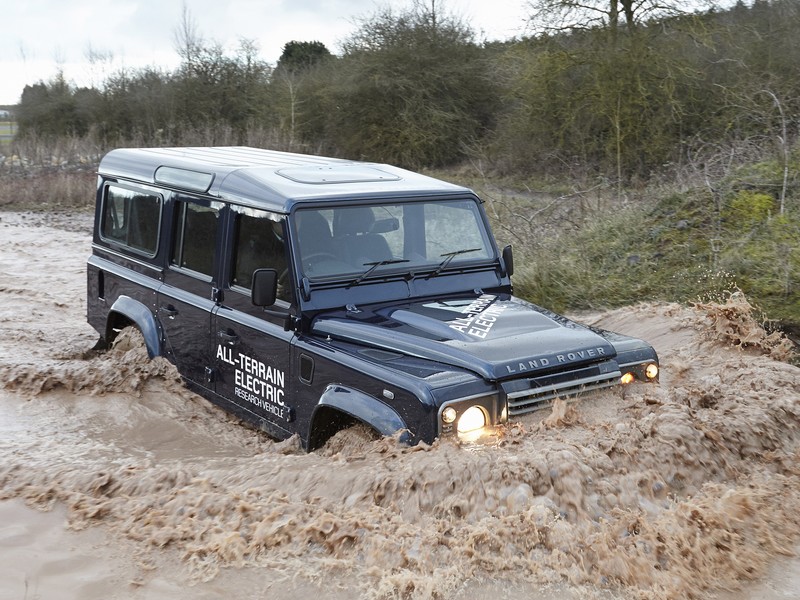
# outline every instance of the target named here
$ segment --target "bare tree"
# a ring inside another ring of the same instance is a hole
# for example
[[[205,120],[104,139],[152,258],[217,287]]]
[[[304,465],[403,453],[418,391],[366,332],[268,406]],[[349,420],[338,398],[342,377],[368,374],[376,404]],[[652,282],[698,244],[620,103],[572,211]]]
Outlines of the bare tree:
[[[527,4],[531,12],[528,21],[529,28],[535,30],[564,30],[587,29],[599,27],[608,27],[613,32],[623,25],[630,32],[639,24],[651,20],[686,14],[686,2],[679,0],[529,0]],[[713,0],[702,0],[692,5],[697,9],[704,7],[710,8],[714,6]]]
[[[179,24],[175,29],[173,35],[174,48],[183,61],[187,63],[192,63],[197,57],[203,46],[204,41],[198,31],[197,24],[188,7],[185,0],[182,5],[181,19]]]
[[[90,74],[90,84],[92,88],[99,88],[108,77],[110,70],[115,58],[113,51],[107,50],[103,51],[96,48],[89,42],[84,51],[84,57],[89,64]]]
[[[787,131],[786,120],[781,102],[775,93],[768,89],[764,89],[759,92],[770,96],[779,113],[781,125],[781,133],[776,136],[780,144],[782,152],[782,169],[783,173],[781,190],[780,195],[780,214],[784,215],[786,191],[787,187],[790,155],[790,149],[787,137]]]

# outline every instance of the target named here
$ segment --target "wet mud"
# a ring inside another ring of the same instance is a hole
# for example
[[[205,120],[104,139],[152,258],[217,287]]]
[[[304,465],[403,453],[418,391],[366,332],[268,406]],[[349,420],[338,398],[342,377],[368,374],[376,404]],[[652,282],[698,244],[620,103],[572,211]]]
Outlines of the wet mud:
[[[274,442],[184,389],[169,362],[148,359],[140,338],[131,334],[105,353],[91,351],[97,337],[85,321],[85,261],[90,252],[89,217],[79,216],[56,223],[34,215],[2,213],[0,223],[0,585],[0,598],[261,598],[269,596],[343,598],[762,598],[797,597],[800,508],[798,457],[800,430],[800,369],[791,364],[792,345],[779,335],[765,332],[743,295],[690,307],[667,304],[642,305],[581,317],[585,323],[648,339],[661,354],[662,378],[659,386],[634,386],[567,403],[507,425],[489,439],[462,445],[445,441],[409,448],[357,429],[341,432],[317,453],[303,454],[294,440]]]

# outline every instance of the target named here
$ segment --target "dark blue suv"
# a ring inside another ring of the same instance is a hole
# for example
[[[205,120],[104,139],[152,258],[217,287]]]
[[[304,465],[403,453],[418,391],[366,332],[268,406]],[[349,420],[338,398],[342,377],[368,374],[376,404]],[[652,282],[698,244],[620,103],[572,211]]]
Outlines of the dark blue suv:
[[[362,422],[382,435],[398,435],[405,440],[430,442],[439,436],[477,436],[508,420],[565,398],[632,381],[657,382],[659,361],[653,348],[641,340],[583,326],[512,296],[512,251],[497,248],[479,198],[471,190],[391,166],[241,147],[202,148],[120,149],[110,152],[100,163],[92,255],[88,262],[88,319],[106,345],[128,325],[141,330],[150,356],[163,356],[173,362],[190,388],[281,440],[297,433],[305,448],[314,449],[341,428]]]

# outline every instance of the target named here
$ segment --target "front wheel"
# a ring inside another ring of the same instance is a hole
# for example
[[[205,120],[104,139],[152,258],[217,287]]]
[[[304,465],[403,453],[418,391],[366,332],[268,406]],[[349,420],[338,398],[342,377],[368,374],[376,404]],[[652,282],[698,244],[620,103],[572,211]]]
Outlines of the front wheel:
[[[336,431],[324,444],[319,450],[319,454],[329,457],[334,456],[346,456],[361,455],[365,454],[374,443],[382,437],[381,434],[371,427],[361,422],[353,422],[352,424]]]

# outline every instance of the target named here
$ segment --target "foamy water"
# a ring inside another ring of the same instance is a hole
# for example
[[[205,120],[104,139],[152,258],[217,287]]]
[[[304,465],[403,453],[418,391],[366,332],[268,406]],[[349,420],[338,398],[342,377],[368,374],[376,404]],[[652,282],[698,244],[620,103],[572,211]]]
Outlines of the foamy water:
[[[633,387],[568,404],[509,425],[488,443],[460,446],[452,442],[408,448],[352,430],[340,434],[318,453],[302,454],[293,440],[276,444],[184,389],[167,361],[149,361],[140,339],[131,335],[105,354],[91,352],[97,336],[85,322],[85,261],[90,251],[88,217],[68,219],[56,229],[40,217],[3,214],[0,224],[0,554],[0,598],[261,598],[269,596],[343,598],[575,598],[794,597],[798,561],[791,559],[800,537],[798,452],[800,369],[783,362],[788,344],[758,327],[744,298],[687,308],[671,305],[639,306],[587,317],[593,324],[643,338],[654,344],[662,359],[662,385]]]

